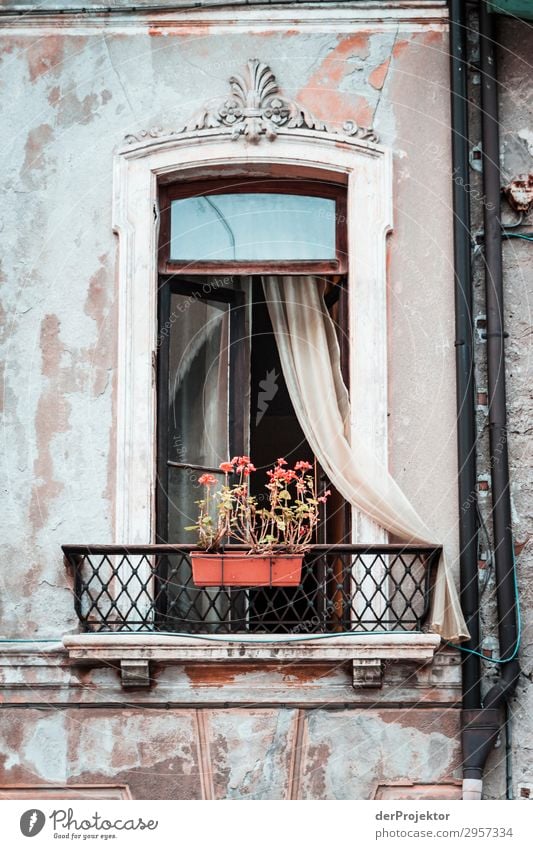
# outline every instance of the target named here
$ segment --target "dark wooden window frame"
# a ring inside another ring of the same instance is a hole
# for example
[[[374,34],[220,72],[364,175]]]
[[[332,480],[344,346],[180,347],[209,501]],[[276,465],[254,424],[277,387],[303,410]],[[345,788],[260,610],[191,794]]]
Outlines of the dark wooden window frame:
[[[163,274],[233,274],[237,275],[256,274],[345,274],[348,268],[346,188],[342,185],[316,180],[269,178],[236,178],[205,180],[161,185],[159,194],[160,216],[159,251],[159,271]],[[190,260],[182,261],[170,260],[170,210],[172,201],[197,196],[223,194],[266,193],[302,195],[332,199],[336,204],[336,258],[332,260],[290,260],[238,261],[232,260],[200,261]]]

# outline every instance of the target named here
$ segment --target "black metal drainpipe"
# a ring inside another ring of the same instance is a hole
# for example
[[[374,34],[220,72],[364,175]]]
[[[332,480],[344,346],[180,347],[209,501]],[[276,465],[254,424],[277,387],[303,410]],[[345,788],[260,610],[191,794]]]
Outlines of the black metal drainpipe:
[[[510,658],[516,647],[517,631],[507,448],[501,243],[499,146],[495,53],[492,38],[492,20],[482,0],[480,1],[480,21],[484,196],[486,284],[489,415],[495,561],[500,648],[501,659]],[[450,0],[450,31],[455,264],[457,381],[461,568],[461,601],[472,639],[463,647],[479,651],[479,598],[477,574],[477,520],[475,514],[476,482],[475,442],[476,438],[473,375],[473,357],[472,286],[470,260],[470,214],[468,196],[468,121],[466,35],[466,3],[462,0]],[[501,708],[515,689],[519,674],[518,661],[510,660],[501,667],[501,676],[481,703],[480,658],[466,653],[463,663],[462,745],[463,749],[463,799],[481,799],[483,770],[502,724]]]
[[[505,377],[505,340],[502,253],[500,146],[499,130],[496,49],[493,31],[494,16],[488,12],[486,1],[480,1],[480,61],[482,96],[483,168],[484,194],[485,266],[489,425],[491,465],[492,512],[499,628],[500,659],[509,661],[501,668],[501,678],[484,698],[484,706],[493,708],[502,706],[514,692],[520,673],[519,662],[510,658],[516,653],[518,634],[515,569],[512,526],[507,435],[507,415]]]
[[[461,602],[464,616],[472,638],[463,647],[479,652],[479,617],[478,554],[478,521],[476,511],[476,435],[473,356],[473,332],[470,217],[468,111],[467,76],[468,71],[466,39],[467,25],[465,0],[449,0],[450,26],[450,63],[453,193],[454,262],[455,276],[455,329],[458,467],[459,525]],[[481,709],[481,675],[480,658],[475,654],[464,653],[462,661],[463,698],[463,718]]]

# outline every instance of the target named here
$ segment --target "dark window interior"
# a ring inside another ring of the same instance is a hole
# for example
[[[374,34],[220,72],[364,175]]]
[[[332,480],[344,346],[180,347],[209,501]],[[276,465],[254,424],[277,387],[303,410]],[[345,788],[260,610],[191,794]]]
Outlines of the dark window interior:
[[[240,264],[238,272],[221,276],[214,267],[198,275],[192,262],[188,270],[168,262],[170,216],[162,214],[157,348],[158,440],[157,540],[164,543],[195,544],[196,535],[183,529],[196,521],[197,501],[204,493],[197,480],[205,470],[222,478],[218,464],[236,455],[248,453],[258,470],[251,478],[252,493],[260,495],[267,481],[266,471],[282,456],[291,464],[307,459],[314,467],[318,491],[330,486],[318,466],[297,420],[285,382],[260,278],[258,269]],[[307,569],[300,588],[218,589],[195,589],[187,559],[183,559],[169,577],[166,624],[174,630],[248,630],[291,631],[326,604],[316,565]],[[348,381],[347,314],[346,279],[329,268],[325,301],[338,329],[344,375]],[[349,541],[349,508],[334,490],[317,532],[316,543]],[[172,199],[186,196],[184,187],[163,192],[163,207],[169,212]],[[341,211],[345,200],[339,187],[328,187],[325,192]],[[344,244],[342,214],[337,222],[337,246]],[[297,184],[300,194],[319,192],[319,187]],[[273,264],[260,269],[264,273],[287,273]],[[229,190],[227,183],[210,189],[213,193]],[[270,183],[266,190],[279,191],[280,180]],[[312,273],[303,263],[294,273]],[[294,181],[283,185],[294,193]],[[266,188],[255,181],[255,190]]]

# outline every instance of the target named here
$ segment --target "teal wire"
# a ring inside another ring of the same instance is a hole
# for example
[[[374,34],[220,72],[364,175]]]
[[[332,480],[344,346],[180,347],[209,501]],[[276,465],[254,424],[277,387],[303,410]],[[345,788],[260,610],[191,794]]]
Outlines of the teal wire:
[[[517,238],[529,241],[533,241],[533,236],[532,236],[525,234],[513,233],[509,233],[505,232],[503,235],[507,238]]]
[[[518,588],[516,565],[516,560],[513,550],[513,571],[515,598],[517,613],[517,630],[518,630],[516,643],[512,654],[509,658],[503,659],[497,658],[497,659],[488,657],[480,652],[462,646],[454,643],[448,642],[446,644],[460,651],[477,656],[490,663],[501,664],[507,663],[515,659],[518,654],[522,637],[522,623],[520,603]]]
[[[368,636],[373,633],[382,636],[386,634],[403,634],[410,633],[402,630],[392,630],[384,632],[354,631],[346,631],[323,634],[301,635],[288,635],[282,639],[262,638],[252,639],[241,636],[198,634],[187,632],[172,632],[160,631],[154,632],[142,631],[120,632],[98,632],[103,635],[111,633],[123,637],[136,637],[140,635],[149,637],[169,636],[191,638],[215,642],[247,642],[255,644],[260,643],[275,644],[285,642],[316,640],[345,636],[362,635]],[[52,642],[61,642],[62,636],[55,639],[16,639],[0,638],[1,643],[29,643]],[[73,634],[64,636],[77,636]]]
[[[36,643],[61,642],[62,637],[57,637],[55,638],[30,639],[18,638],[13,639],[9,638],[0,638],[0,643]]]

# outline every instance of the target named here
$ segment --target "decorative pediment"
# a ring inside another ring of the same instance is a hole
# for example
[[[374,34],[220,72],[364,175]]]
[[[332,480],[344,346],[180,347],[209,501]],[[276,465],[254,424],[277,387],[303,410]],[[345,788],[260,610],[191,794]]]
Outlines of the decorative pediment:
[[[230,76],[230,94],[218,102],[206,105],[182,129],[171,131],[156,129],[126,136],[126,141],[132,143],[163,136],[187,133],[200,133],[218,128],[228,132],[233,140],[243,138],[252,143],[259,143],[263,137],[271,141],[275,140],[280,130],[305,129],[318,132],[337,133],[374,142],[379,140],[371,128],[360,127],[354,120],[348,120],[341,126],[333,126],[317,118],[305,107],[281,95],[276,78],[270,67],[256,58],[248,61],[244,75]]]

